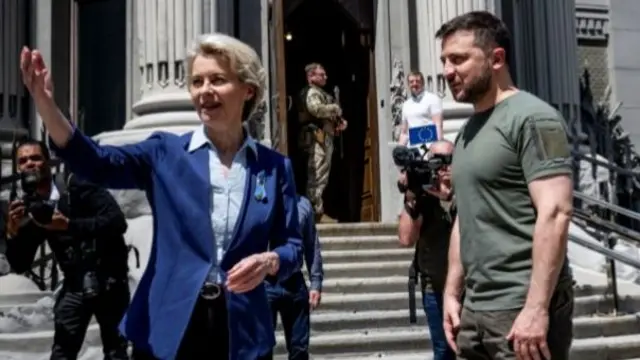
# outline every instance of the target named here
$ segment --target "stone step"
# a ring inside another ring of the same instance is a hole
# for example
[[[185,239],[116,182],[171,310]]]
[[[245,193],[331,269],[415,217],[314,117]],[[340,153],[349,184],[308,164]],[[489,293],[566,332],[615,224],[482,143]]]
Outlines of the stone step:
[[[360,277],[337,277],[325,278],[323,285],[325,293],[342,294],[352,294],[394,292],[403,292],[407,290],[408,278],[406,274],[392,276]],[[0,294],[0,308],[7,309],[16,306],[34,304],[43,297],[52,296],[52,292],[48,291],[36,292],[16,294]],[[576,285],[575,290],[576,296],[597,295],[603,295],[606,291],[606,284],[585,285]],[[622,290],[625,283],[618,283]],[[418,292],[420,286],[416,286]]]
[[[350,277],[326,278],[323,282],[323,291],[327,294],[362,294],[369,293],[404,292],[408,290],[408,275],[397,275],[393,276],[363,277]],[[576,297],[592,295],[604,295],[607,291],[607,287],[604,283],[597,285],[578,285],[574,286],[574,292]],[[420,292],[420,286],[416,283],[416,291]]]
[[[390,277],[374,277],[370,278],[360,277],[349,278],[345,277],[338,278],[330,277],[324,283],[322,305],[318,311],[335,311],[354,312],[378,310],[382,311],[391,310],[404,310],[408,308],[407,276],[397,275]],[[605,285],[591,286],[576,287],[576,316],[588,315],[590,311],[594,314],[607,314],[611,312],[613,307],[611,296],[605,295]],[[620,308],[623,313],[634,313],[640,306],[640,295],[633,295],[620,296]],[[5,313],[18,306],[27,312],[38,307],[35,301],[30,303],[11,303],[4,299],[6,295],[0,297],[0,313]],[[421,301],[421,294],[418,286],[416,286],[416,300],[419,308]],[[14,300],[25,300],[14,296],[9,297]],[[372,271],[384,271],[378,269]]]
[[[382,249],[371,249],[349,250],[326,250],[323,245],[322,250],[323,264],[336,263],[350,263],[364,261],[404,261],[412,259],[414,255],[414,248],[399,248],[396,243],[396,248]]]
[[[600,360],[604,359],[611,360],[627,360],[640,357],[640,335],[636,334],[631,334],[622,336],[591,338],[574,340],[571,352],[570,360]]]
[[[367,236],[390,235],[397,235],[397,224],[393,223],[341,223],[337,224],[317,224],[316,228],[320,237],[329,236]]]
[[[400,292],[407,291],[408,287],[408,274],[380,277],[352,277],[326,278],[323,282],[323,290],[325,293],[340,294],[356,294],[371,293],[394,292]],[[418,285],[416,285],[417,292],[420,290]]]
[[[322,305],[316,312],[347,312],[356,313],[365,311],[408,310],[408,292],[392,293],[341,294],[324,294],[322,301]],[[608,314],[612,313],[613,307],[612,301],[610,296],[602,295],[589,295],[575,298],[574,316],[589,316],[597,314]],[[640,309],[640,295],[633,295],[621,298],[619,302],[621,313],[635,313],[637,309]],[[421,295],[418,291],[416,294],[416,299],[417,305],[421,303]]]
[[[356,353],[369,352],[423,350],[431,348],[430,338],[426,327],[405,327],[401,328],[373,329],[350,331],[325,333],[312,336],[310,342],[310,352],[315,355]],[[274,350],[275,354],[282,354],[286,353],[284,339],[283,335],[277,334],[277,344]]]
[[[23,304],[31,304],[35,303],[43,297],[52,296],[52,291],[44,291],[32,292],[9,294],[2,294],[0,290],[0,306],[8,305]]]
[[[319,239],[324,254],[325,251],[344,250],[367,250],[378,249],[376,250],[385,249],[398,249],[399,245],[398,238],[396,234],[390,235],[362,236],[353,235],[355,236],[324,236]]]
[[[406,360],[433,360],[433,354],[429,351],[412,351],[410,352],[379,352],[357,353],[338,355],[325,355],[313,356],[314,360]],[[604,359],[621,360],[640,360],[635,356],[629,357],[623,353],[628,350],[635,351],[622,344],[616,342],[617,339],[611,339],[611,342],[604,343],[603,346],[611,346],[618,350],[613,349],[605,354],[590,354],[586,357],[582,357],[582,352],[588,351],[589,345],[578,344],[573,346],[570,359],[573,360],[600,360]],[[287,355],[278,355],[273,358],[276,360],[287,360]],[[617,341],[626,341],[626,339],[621,339]]]
[[[311,313],[311,324],[312,336],[319,335],[325,333],[343,331],[354,331],[366,329],[403,328],[421,328],[426,327],[426,316],[420,306],[417,310],[417,324],[409,324],[409,313],[407,309],[383,311],[376,310],[353,313],[342,312],[322,313]],[[574,320],[574,338],[582,338],[608,336],[615,336],[629,334],[640,334],[640,314],[613,316],[589,316],[579,317]],[[283,330],[279,319],[277,326],[278,331]]]
[[[375,277],[398,276],[408,276],[409,268],[411,264],[411,259],[403,261],[380,261],[343,263],[331,263],[323,266],[326,279],[350,277]]]
[[[402,329],[385,329],[385,331],[362,331],[329,333],[312,337],[310,353],[315,355],[313,359],[331,359],[331,357],[321,357],[325,355],[341,354],[346,359],[356,359],[348,354],[356,355],[366,353],[387,353],[412,351],[416,352],[422,350],[426,354],[431,346],[427,329]],[[574,339],[571,351],[571,360],[577,360],[630,359],[640,356],[640,334],[580,339]],[[286,352],[281,336],[278,336],[278,343],[275,350],[275,354],[282,354]],[[383,355],[378,357],[384,359]]]
[[[375,359],[380,360],[433,360],[433,354],[429,352],[419,351],[414,352],[401,352],[367,353],[339,355],[327,355],[313,356],[312,360],[371,360]],[[286,354],[282,354],[274,356],[274,360],[289,360]]]
[[[430,348],[429,334],[425,326],[393,328],[343,331],[337,330],[325,333],[314,333],[311,338],[311,353],[316,355],[313,359],[348,359],[387,358],[386,353],[393,357],[393,352],[401,352],[406,356],[408,350],[416,351],[410,355],[425,354]],[[634,334],[611,336],[580,338],[579,334],[597,334],[596,326],[609,328],[612,323],[633,321],[637,322],[636,315],[617,318],[609,318],[593,319],[585,318],[576,320],[575,329],[592,329],[577,331],[572,350],[572,359],[600,360],[605,359],[630,359],[640,356],[640,335]],[[23,353],[28,354],[45,353],[50,349],[53,331],[43,331],[35,333],[11,334],[0,334],[0,349],[7,353]],[[85,340],[85,346],[92,347],[100,347],[99,331],[97,325],[91,324]],[[283,335],[278,332],[275,353],[281,355],[286,352]],[[339,356],[324,356],[322,355],[343,354]],[[402,359],[411,359],[414,357],[406,357]]]

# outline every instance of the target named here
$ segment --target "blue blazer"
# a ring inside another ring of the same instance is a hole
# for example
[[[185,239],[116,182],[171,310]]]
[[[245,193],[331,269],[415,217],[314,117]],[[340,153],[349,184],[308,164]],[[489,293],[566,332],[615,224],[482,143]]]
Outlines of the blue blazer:
[[[112,189],[142,189],[146,192],[153,214],[153,241],[148,264],[128,311],[121,324],[121,331],[137,348],[151,352],[159,359],[167,360],[175,357],[200,291],[212,264],[214,237],[210,219],[210,191],[208,149],[203,147],[191,153],[187,151],[192,134],[178,135],[160,132],[139,143],[123,146],[101,146],[75,129],[72,136],[65,148],[52,147],[74,173],[91,181]],[[249,169],[244,203],[233,235],[220,266],[226,272],[246,256],[270,250],[279,253],[280,261],[278,280],[286,279],[301,268],[302,248],[298,225],[297,203],[292,168],[289,159],[259,144],[257,159],[248,154]],[[253,290],[243,294],[226,293],[227,298],[230,344],[230,360],[252,360],[271,351],[276,342],[265,288],[263,283]],[[258,200],[255,195],[256,177],[260,173],[265,179],[266,199]]]

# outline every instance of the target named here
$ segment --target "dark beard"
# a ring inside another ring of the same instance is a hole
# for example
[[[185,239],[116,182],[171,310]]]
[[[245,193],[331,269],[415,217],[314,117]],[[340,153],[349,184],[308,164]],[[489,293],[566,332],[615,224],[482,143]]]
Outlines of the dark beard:
[[[490,65],[487,65],[483,70],[478,77],[474,79],[469,85],[463,88],[462,96],[455,101],[473,104],[480,100],[489,90],[491,88],[492,76]]]

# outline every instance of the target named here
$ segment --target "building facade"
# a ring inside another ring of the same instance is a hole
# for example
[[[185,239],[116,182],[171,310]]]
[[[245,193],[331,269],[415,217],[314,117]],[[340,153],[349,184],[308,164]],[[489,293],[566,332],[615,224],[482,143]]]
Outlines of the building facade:
[[[268,70],[269,91],[252,127],[261,142],[294,156],[297,127],[295,105],[297,91],[304,85],[303,64],[314,61],[324,63],[329,74],[331,90],[338,94],[350,124],[335,156],[327,207],[343,221],[395,221],[401,201],[395,184],[397,174],[390,155],[398,132],[398,107],[404,96],[404,73],[414,69],[424,72],[429,89],[444,98],[445,134],[451,140],[471,112],[470,106],[454,102],[445,86],[439,57],[440,45],[433,37],[442,22],[470,10],[489,10],[503,18],[513,32],[514,52],[511,56],[512,72],[518,86],[543,98],[561,110],[573,128],[579,129],[579,101],[578,78],[586,62],[596,76],[602,95],[610,85],[613,100],[625,101],[624,115],[634,115],[628,54],[619,58],[613,39],[619,35],[626,42],[630,31],[615,27],[614,20],[626,21],[630,1],[610,0],[610,5],[587,0],[569,1],[545,0],[126,0],[54,0],[20,0],[0,0],[0,26],[3,46],[0,50],[0,134],[5,156],[12,137],[17,133],[40,134],[41,125],[19,80],[18,55],[23,43],[41,50],[50,65],[56,85],[56,100],[78,125],[102,143],[121,144],[142,140],[153,131],[187,132],[199,123],[187,96],[183,61],[187,47],[197,34],[218,31],[235,35],[256,48]]]

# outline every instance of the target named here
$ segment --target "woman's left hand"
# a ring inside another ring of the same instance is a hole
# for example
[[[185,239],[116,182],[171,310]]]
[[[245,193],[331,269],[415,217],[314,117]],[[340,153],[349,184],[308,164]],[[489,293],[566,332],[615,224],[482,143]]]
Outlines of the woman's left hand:
[[[273,266],[272,262],[269,258],[268,253],[264,253],[260,254],[255,254],[243,259],[234,266],[228,273],[226,286],[229,291],[236,293],[244,293],[252,290],[257,287],[272,270]]]

